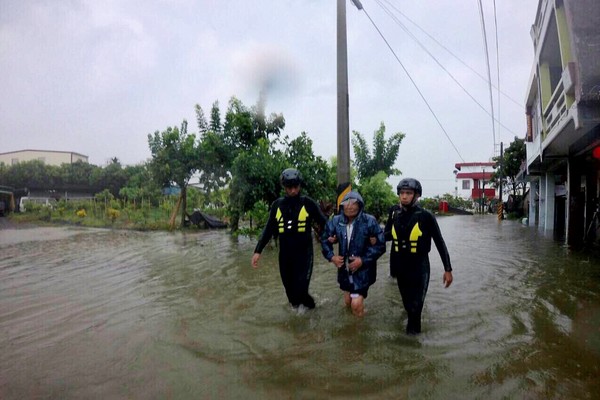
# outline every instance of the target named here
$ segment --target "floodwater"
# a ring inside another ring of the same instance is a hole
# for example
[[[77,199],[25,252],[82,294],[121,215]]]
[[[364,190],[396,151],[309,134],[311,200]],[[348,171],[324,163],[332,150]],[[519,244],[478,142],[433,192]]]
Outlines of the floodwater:
[[[278,274],[276,249],[269,244],[256,271],[249,266],[255,239],[235,238],[224,231],[156,232],[148,233],[62,227],[0,230],[0,399],[310,399],[329,398],[396,399],[599,399],[600,395],[600,260],[571,251],[534,230],[512,221],[497,222],[494,216],[455,216],[437,218],[451,253],[455,281],[449,289],[442,289],[442,267],[436,251],[432,249],[432,278],[423,316],[423,333],[415,338],[404,335],[405,316],[396,284],[387,275],[388,253],[379,262],[379,279],[369,292],[366,317],[357,320],[343,305],[341,293],[335,282],[335,269],[316,252],[311,291],[318,305],[314,311],[294,311],[288,306]]]

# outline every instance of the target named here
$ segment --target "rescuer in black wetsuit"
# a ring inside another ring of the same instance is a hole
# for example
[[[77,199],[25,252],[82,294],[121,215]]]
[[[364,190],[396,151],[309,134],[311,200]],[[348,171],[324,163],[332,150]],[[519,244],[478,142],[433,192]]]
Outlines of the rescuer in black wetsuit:
[[[390,252],[390,273],[397,278],[397,283],[408,318],[406,332],[411,335],[421,333],[421,315],[430,277],[430,266],[428,254],[431,248],[431,240],[433,239],[442,261],[444,269],[443,281],[446,288],[450,286],[453,279],[449,254],[434,215],[416,204],[417,200],[422,193],[422,186],[418,180],[411,178],[406,178],[401,180],[397,187],[397,192],[399,196],[399,203],[390,209],[384,232],[386,241],[392,241]]]
[[[281,173],[281,183],[285,191],[285,196],[277,199],[271,206],[268,221],[255,248],[251,263],[254,268],[258,268],[258,262],[262,251],[271,238],[275,236],[279,238],[279,266],[281,278],[290,304],[296,309],[301,304],[310,309],[316,306],[308,291],[313,265],[312,226],[315,222],[320,232],[327,221],[316,202],[309,197],[300,195],[302,177],[299,171],[289,167]]]

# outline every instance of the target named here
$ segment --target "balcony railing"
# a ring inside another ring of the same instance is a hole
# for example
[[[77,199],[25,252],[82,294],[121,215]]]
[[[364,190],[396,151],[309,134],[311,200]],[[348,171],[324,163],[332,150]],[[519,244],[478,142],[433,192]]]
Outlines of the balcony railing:
[[[567,115],[567,107],[566,94],[564,90],[564,86],[562,76],[554,91],[550,100],[543,112],[544,123],[546,134],[550,134],[554,128],[558,125],[562,118]]]

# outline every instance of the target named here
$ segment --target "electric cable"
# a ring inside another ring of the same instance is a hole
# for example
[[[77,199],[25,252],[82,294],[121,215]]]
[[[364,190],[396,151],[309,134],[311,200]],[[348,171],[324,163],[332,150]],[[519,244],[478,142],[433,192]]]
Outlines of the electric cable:
[[[387,40],[379,28],[375,23],[371,17],[363,6],[362,10],[368,18],[391,52],[404,71],[426,105],[436,121],[442,130],[456,152],[461,160],[465,162],[464,158],[462,156],[439,119],[434,111],[421,91],[416,83]]]
[[[488,82],[490,99],[490,103],[492,115],[492,125],[493,145],[492,154],[494,154],[496,140],[495,135],[494,110],[493,95],[491,79],[490,63],[489,58],[489,53],[487,41],[487,36],[486,31],[485,22],[481,0],[478,0],[480,14],[480,18],[482,29],[482,33],[484,45],[484,50],[486,61],[488,76]]]
[[[439,46],[449,53],[453,57],[487,83],[489,83],[488,79],[483,76],[476,70],[465,62],[453,52],[444,45],[438,40],[426,31],[410,18],[390,2],[390,0],[382,0],[389,4],[390,7],[394,9],[397,13],[401,15],[419,30],[428,37]],[[520,102],[514,99],[506,93],[500,90],[500,88],[493,86],[497,91],[513,103],[522,109],[524,109],[524,105]]]
[[[438,65],[465,93],[472,100],[489,116],[491,116],[498,124],[511,133],[516,136],[519,135],[513,131],[508,127],[503,124],[491,113],[472,95],[469,92],[444,66],[425,46],[391,11],[382,4],[380,0],[375,0],[380,6],[390,17],[393,20],[419,45]]]

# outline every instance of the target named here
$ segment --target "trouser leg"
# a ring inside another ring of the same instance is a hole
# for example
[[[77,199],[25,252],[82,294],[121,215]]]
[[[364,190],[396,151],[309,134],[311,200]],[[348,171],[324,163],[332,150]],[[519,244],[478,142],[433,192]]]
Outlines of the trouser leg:
[[[280,264],[280,274],[286,293],[288,300],[293,307],[297,307],[301,304],[308,308],[314,308],[315,304],[314,300],[308,292],[312,270],[313,261],[311,256],[310,258],[301,263],[285,264]]]
[[[429,270],[415,276],[399,275],[397,280],[400,293],[402,298],[403,304],[408,316],[408,320],[406,328],[406,332],[409,334],[417,334],[421,332],[421,316],[428,287],[429,279]]]

